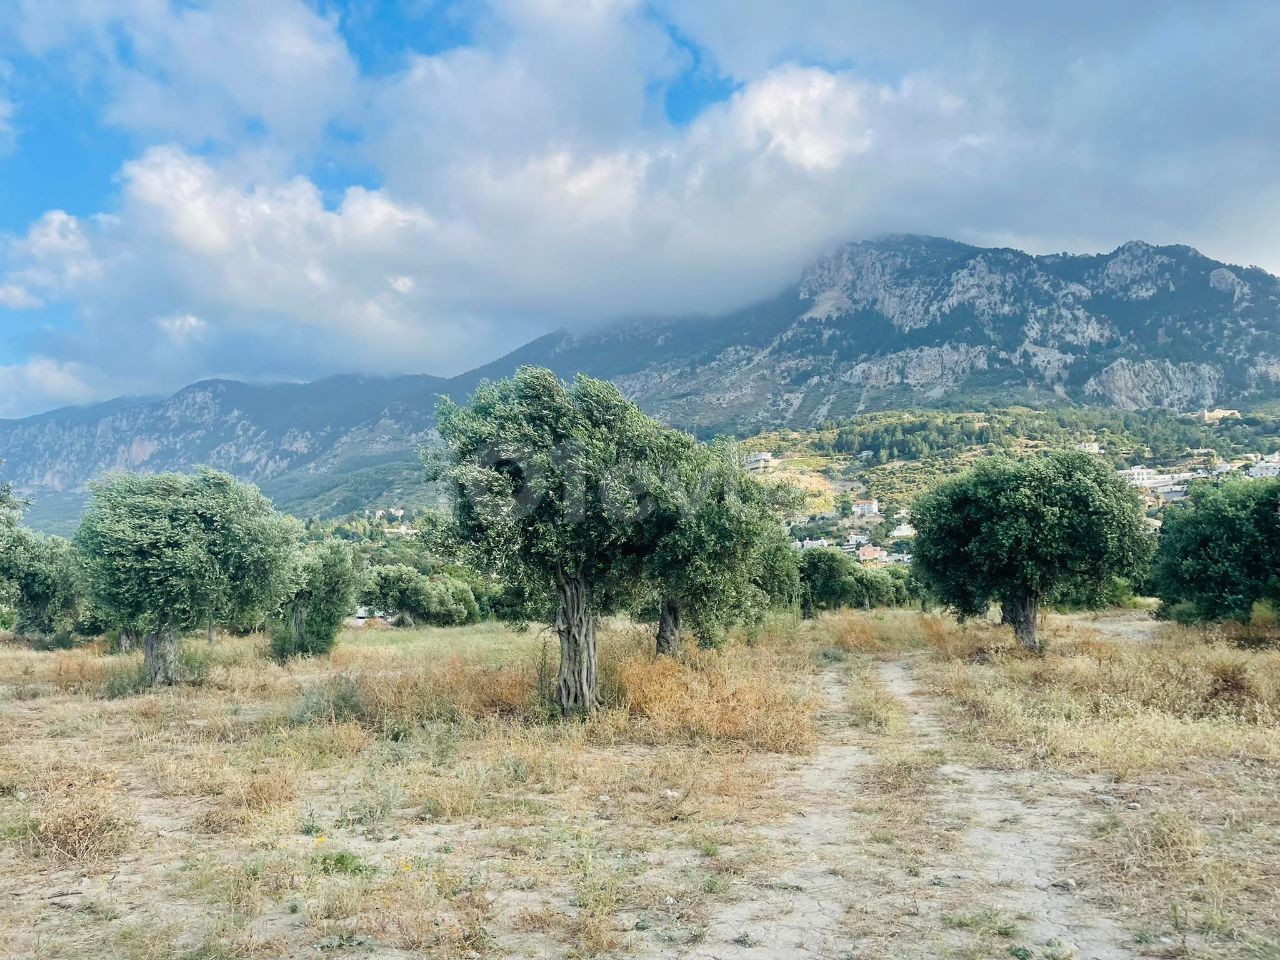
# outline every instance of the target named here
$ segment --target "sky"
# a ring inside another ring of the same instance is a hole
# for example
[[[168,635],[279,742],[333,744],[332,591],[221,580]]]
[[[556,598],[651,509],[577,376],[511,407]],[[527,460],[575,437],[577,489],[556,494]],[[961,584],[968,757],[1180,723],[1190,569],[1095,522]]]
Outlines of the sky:
[[[1070,3],[825,0],[61,0],[0,0],[0,418],[127,394],[158,394],[207,377],[291,381],[350,371],[455,375],[559,326],[582,327],[626,317],[725,311],[783,289],[811,259],[839,242],[910,231],[1038,252],[1100,252],[1131,239],[1192,245],[1219,259],[1280,271],[1280,4],[1229,0],[1080,0]]]

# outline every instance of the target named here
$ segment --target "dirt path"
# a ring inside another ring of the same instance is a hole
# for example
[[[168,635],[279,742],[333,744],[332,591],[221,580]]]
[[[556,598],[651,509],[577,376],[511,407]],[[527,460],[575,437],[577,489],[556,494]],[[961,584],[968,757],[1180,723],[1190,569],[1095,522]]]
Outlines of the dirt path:
[[[1009,916],[1019,932],[998,951],[1026,943],[1031,957],[1058,960],[1128,960],[1135,956],[1121,930],[1080,895],[1068,861],[1072,839],[1087,835],[1101,783],[1046,775],[1009,773],[948,764],[939,768],[938,803],[930,805],[928,830],[954,831],[955,844],[942,846],[926,872],[907,867],[907,858],[876,844],[877,813],[862,784],[880,759],[851,724],[846,700],[849,681],[834,668],[823,674],[822,745],[781,787],[801,812],[762,833],[762,839],[782,857],[782,866],[743,886],[740,898],[714,911],[698,945],[662,954],[692,960],[918,960],[967,955],[983,932],[966,928],[970,918]],[[903,748],[947,751],[950,739],[931,703],[916,686],[911,657],[883,663],[875,674],[879,683],[906,706],[910,733],[903,736]]]
[[[784,789],[802,813],[761,833],[786,852],[787,865],[766,883],[754,885],[750,897],[727,905],[711,920],[702,943],[679,955],[690,960],[781,960],[785,958],[835,958],[847,954],[848,938],[842,925],[854,884],[842,873],[858,855],[848,839],[855,820],[846,803],[861,768],[875,761],[873,755],[856,744],[849,728],[844,698],[848,681],[831,669],[821,677],[824,706],[820,719],[822,746],[793,776]]]
[[[1068,778],[1039,772],[1027,775],[948,764],[939,771],[957,788],[948,790],[948,799],[962,809],[971,825],[965,838],[968,850],[977,855],[972,868],[999,889],[996,898],[1005,911],[1024,918],[1031,939],[1041,944],[1060,944],[1068,956],[1086,960],[1119,960],[1136,956],[1125,944],[1131,939],[1076,892],[1079,881],[1072,874],[1069,851],[1073,840],[1088,835],[1098,793],[1105,794],[1105,783],[1099,779]],[[910,658],[883,663],[877,675],[886,689],[908,705],[910,724],[926,747],[946,749],[947,734],[913,679]]]
[[[1116,640],[1132,643],[1154,643],[1165,624],[1153,618],[1149,611],[1142,610],[1128,611],[1108,611],[1101,613],[1082,612],[1050,615],[1050,624],[1069,625],[1086,635],[1090,631],[1095,631],[1110,640]]]

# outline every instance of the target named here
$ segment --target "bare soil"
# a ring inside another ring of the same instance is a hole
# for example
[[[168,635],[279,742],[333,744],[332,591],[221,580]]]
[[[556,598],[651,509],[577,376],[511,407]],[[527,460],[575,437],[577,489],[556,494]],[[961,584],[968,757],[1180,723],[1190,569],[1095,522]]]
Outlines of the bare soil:
[[[1099,778],[1074,778],[1040,772],[1005,772],[942,761],[936,771],[939,781],[919,814],[925,850],[904,850],[887,835],[883,806],[896,800],[866,797],[878,758],[867,737],[850,725],[845,703],[849,679],[835,667],[823,675],[822,745],[814,754],[785,777],[778,788],[797,808],[787,820],[759,831],[759,839],[774,851],[776,867],[743,883],[737,897],[708,916],[703,941],[673,955],[669,948],[641,952],[642,957],[676,956],[697,960],[825,960],[837,958],[908,958],[1012,956],[1091,960],[1124,960],[1143,955],[1104,907],[1091,901],[1072,861],[1072,849],[1091,834],[1107,784]],[[908,731],[893,738],[927,754],[945,758],[953,747],[935,704],[915,684],[912,655],[881,663],[874,677],[905,709]]]

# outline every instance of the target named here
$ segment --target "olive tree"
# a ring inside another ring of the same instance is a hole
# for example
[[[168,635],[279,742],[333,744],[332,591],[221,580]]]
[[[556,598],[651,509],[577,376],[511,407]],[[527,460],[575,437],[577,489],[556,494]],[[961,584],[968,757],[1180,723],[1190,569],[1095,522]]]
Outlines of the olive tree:
[[[682,623],[691,626],[704,646],[715,646],[729,625],[765,605],[769,599],[756,583],[772,536],[781,529],[778,510],[786,495],[763,484],[744,470],[736,444],[724,440],[708,445],[676,431],[664,431],[653,451],[645,487],[651,500],[645,515],[644,573],[657,591],[659,602],[656,653],[673,654],[679,651]]]
[[[1193,485],[1185,502],[1170,506],[1166,511],[1151,577],[1151,587],[1166,607],[1195,620],[1248,620],[1255,601],[1278,599],[1280,570],[1280,479],[1235,479],[1216,484]]]
[[[799,564],[800,574],[802,611],[806,617],[812,617],[817,611],[851,607],[867,608],[892,605],[898,601],[893,581],[886,573],[870,569],[836,548],[813,548],[802,551]]]
[[[436,626],[453,626],[474,622],[479,619],[479,606],[469,585],[462,580],[443,574],[426,575],[406,564],[387,564],[373,567],[369,570],[360,594],[363,603],[379,611],[396,615],[403,625],[411,626],[419,622]]]
[[[61,537],[48,537],[15,524],[0,524],[0,581],[8,582],[15,614],[14,631],[18,635],[45,640],[54,636],[67,634],[73,627],[82,599],[82,575],[80,559],[72,544]]]
[[[274,609],[285,592],[297,535],[295,524],[278,514],[256,488],[239,483],[226,474],[203,468],[195,474],[120,475],[95,484],[77,538],[87,564],[92,593],[101,611],[113,624],[143,633],[145,680],[151,685],[178,683],[178,635],[217,620],[257,623]]]
[[[343,622],[353,611],[360,575],[357,554],[351,545],[339,540],[328,540],[305,548],[297,553],[290,577],[288,590],[272,632],[272,653],[280,661],[291,657],[326,654],[333,648]]]
[[[473,552],[477,563],[525,596],[553,595],[555,599],[554,624],[559,639],[560,659],[556,696],[562,715],[592,712],[599,704],[596,644],[596,618],[621,606],[638,581],[642,556],[643,472],[652,456],[660,428],[610,384],[579,375],[569,386],[547,369],[523,367],[510,379],[481,385],[466,406],[443,400],[437,415],[446,461],[434,467],[435,474],[448,482],[459,537]]]
[[[1099,458],[1076,452],[1058,452],[1036,459],[987,458],[959,476],[943,482],[917,500],[911,512],[917,533],[914,546],[914,573],[929,593],[964,619],[985,615],[992,602],[1000,604],[1002,622],[1011,625],[1020,645],[1036,653],[1043,651],[1035,631],[1041,604],[1066,588],[1085,588],[1117,576],[1131,576],[1143,571],[1155,545],[1136,492]]]

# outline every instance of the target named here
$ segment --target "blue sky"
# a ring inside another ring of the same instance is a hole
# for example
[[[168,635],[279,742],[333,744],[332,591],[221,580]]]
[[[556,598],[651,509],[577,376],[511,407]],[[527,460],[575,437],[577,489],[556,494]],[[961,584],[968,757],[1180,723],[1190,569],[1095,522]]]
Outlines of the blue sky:
[[[1127,239],[1189,243],[1223,259],[1280,269],[1277,84],[1280,7],[1266,4],[1087,0],[1060,12],[1047,5],[988,0],[970,4],[736,0],[452,0],[0,0],[0,417],[125,393],[162,392],[203,377],[306,378],[344,370],[458,372],[553,328],[640,314],[722,310],[782,288],[812,256],[840,240],[911,230],[1041,251],[1110,249]]]

